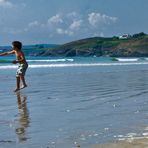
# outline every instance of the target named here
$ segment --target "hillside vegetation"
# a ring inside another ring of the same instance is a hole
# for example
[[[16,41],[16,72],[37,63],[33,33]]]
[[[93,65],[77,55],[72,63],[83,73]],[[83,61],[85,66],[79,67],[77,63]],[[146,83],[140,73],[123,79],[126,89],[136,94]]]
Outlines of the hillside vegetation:
[[[142,33],[135,34],[125,39],[121,39],[118,37],[105,38],[103,37],[96,37],[84,39],[76,41],[75,41],[61,45],[55,48],[48,49],[41,52],[40,53],[39,55],[46,56],[67,56],[65,57],[72,56],[97,56],[97,57],[101,56],[120,57],[133,57],[148,56],[148,35],[142,32]]]

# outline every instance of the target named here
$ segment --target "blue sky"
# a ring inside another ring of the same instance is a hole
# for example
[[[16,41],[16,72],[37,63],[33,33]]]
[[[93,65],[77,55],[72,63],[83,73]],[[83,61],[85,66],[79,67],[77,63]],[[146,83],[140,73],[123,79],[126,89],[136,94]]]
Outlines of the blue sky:
[[[148,19],[147,15],[148,5],[148,0],[0,0],[0,45],[9,45],[14,40],[19,40],[26,44],[51,43],[60,44],[79,39],[84,38],[98,36],[108,37],[109,36],[116,36],[128,33],[131,34],[142,32],[148,33]]]

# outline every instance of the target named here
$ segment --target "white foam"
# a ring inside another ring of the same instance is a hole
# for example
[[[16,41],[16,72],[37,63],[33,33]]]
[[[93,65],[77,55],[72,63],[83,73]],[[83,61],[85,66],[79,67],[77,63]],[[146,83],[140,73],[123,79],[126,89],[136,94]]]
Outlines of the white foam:
[[[118,61],[123,62],[135,62],[139,60],[139,58],[116,58]]]
[[[29,62],[67,62],[65,61],[73,62],[75,60],[73,59],[48,59],[44,60],[26,60]]]
[[[124,140],[125,141],[126,140],[130,142],[132,142],[134,140],[139,140],[144,138],[148,139],[148,133],[146,132],[141,134],[133,133],[129,133],[125,135],[118,135],[113,137],[118,138],[119,141],[123,141]]]
[[[18,67],[16,66],[7,65],[5,66],[0,66],[0,69],[16,69]]]
[[[146,60],[148,60],[148,58],[143,58]]]
[[[148,132],[146,132],[141,135],[145,136],[148,136]]]
[[[126,136],[129,138],[136,137],[137,135],[137,133],[128,133]]]
[[[86,67],[101,66],[119,66],[134,65],[148,65],[148,62],[135,62],[133,63],[82,63],[84,64],[80,63],[78,63],[68,64],[70,63],[66,64],[67,63],[63,64],[31,64],[30,63],[29,68],[47,68],[62,67]],[[17,66],[11,65],[6,65],[4,66],[0,66],[0,69],[13,69],[17,68]]]
[[[144,65],[148,64],[148,62],[138,62],[136,63],[82,63],[84,64],[80,63],[66,64],[43,64],[33,65],[29,65],[29,67],[34,68],[47,68],[50,67],[48,68],[53,67],[84,67],[99,66],[117,66],[132,65]]]

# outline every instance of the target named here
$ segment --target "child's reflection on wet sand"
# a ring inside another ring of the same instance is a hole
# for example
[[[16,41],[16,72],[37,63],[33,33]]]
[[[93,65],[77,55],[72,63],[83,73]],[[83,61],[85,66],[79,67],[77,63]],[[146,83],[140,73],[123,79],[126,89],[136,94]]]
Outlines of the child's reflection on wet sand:
[[[16,94],[17,96],[18,107],[19,111],[18,126],[16,129],[16,133],[18,137],[20,143],[21,142],[26,141],[28,139],[26,135],[26,130],[29,125],[30,122],[28,108],[27,110],[27,105],[26,100],[27,102],[27,98],[24,94],[23,96],[19,90]]]

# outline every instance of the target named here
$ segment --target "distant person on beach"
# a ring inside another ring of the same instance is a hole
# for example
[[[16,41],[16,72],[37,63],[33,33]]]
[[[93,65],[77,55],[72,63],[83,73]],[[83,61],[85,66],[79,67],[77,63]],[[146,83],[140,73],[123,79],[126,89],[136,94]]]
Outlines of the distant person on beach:
[[[22,43],[19,41],[16,41],[12,42],[12,50],[7,52],[1,53],[0,56],[4,56],[12,54],[15,54],[16,56],[16,60],[12,61],[13,64],[17,64],[17,63],[19,64],[16,74],[16,90],[15,88],[14,92],[18,92],[17,91],[26,87],[27,87],[27,85],[25,79],[25,74],[28,67],[28,64],[25,58],[25,56],[22,50],[21,51],[22,47]],[[20,81],[22,81],[22,85],[23,84],[21,88],[20,85]]]

